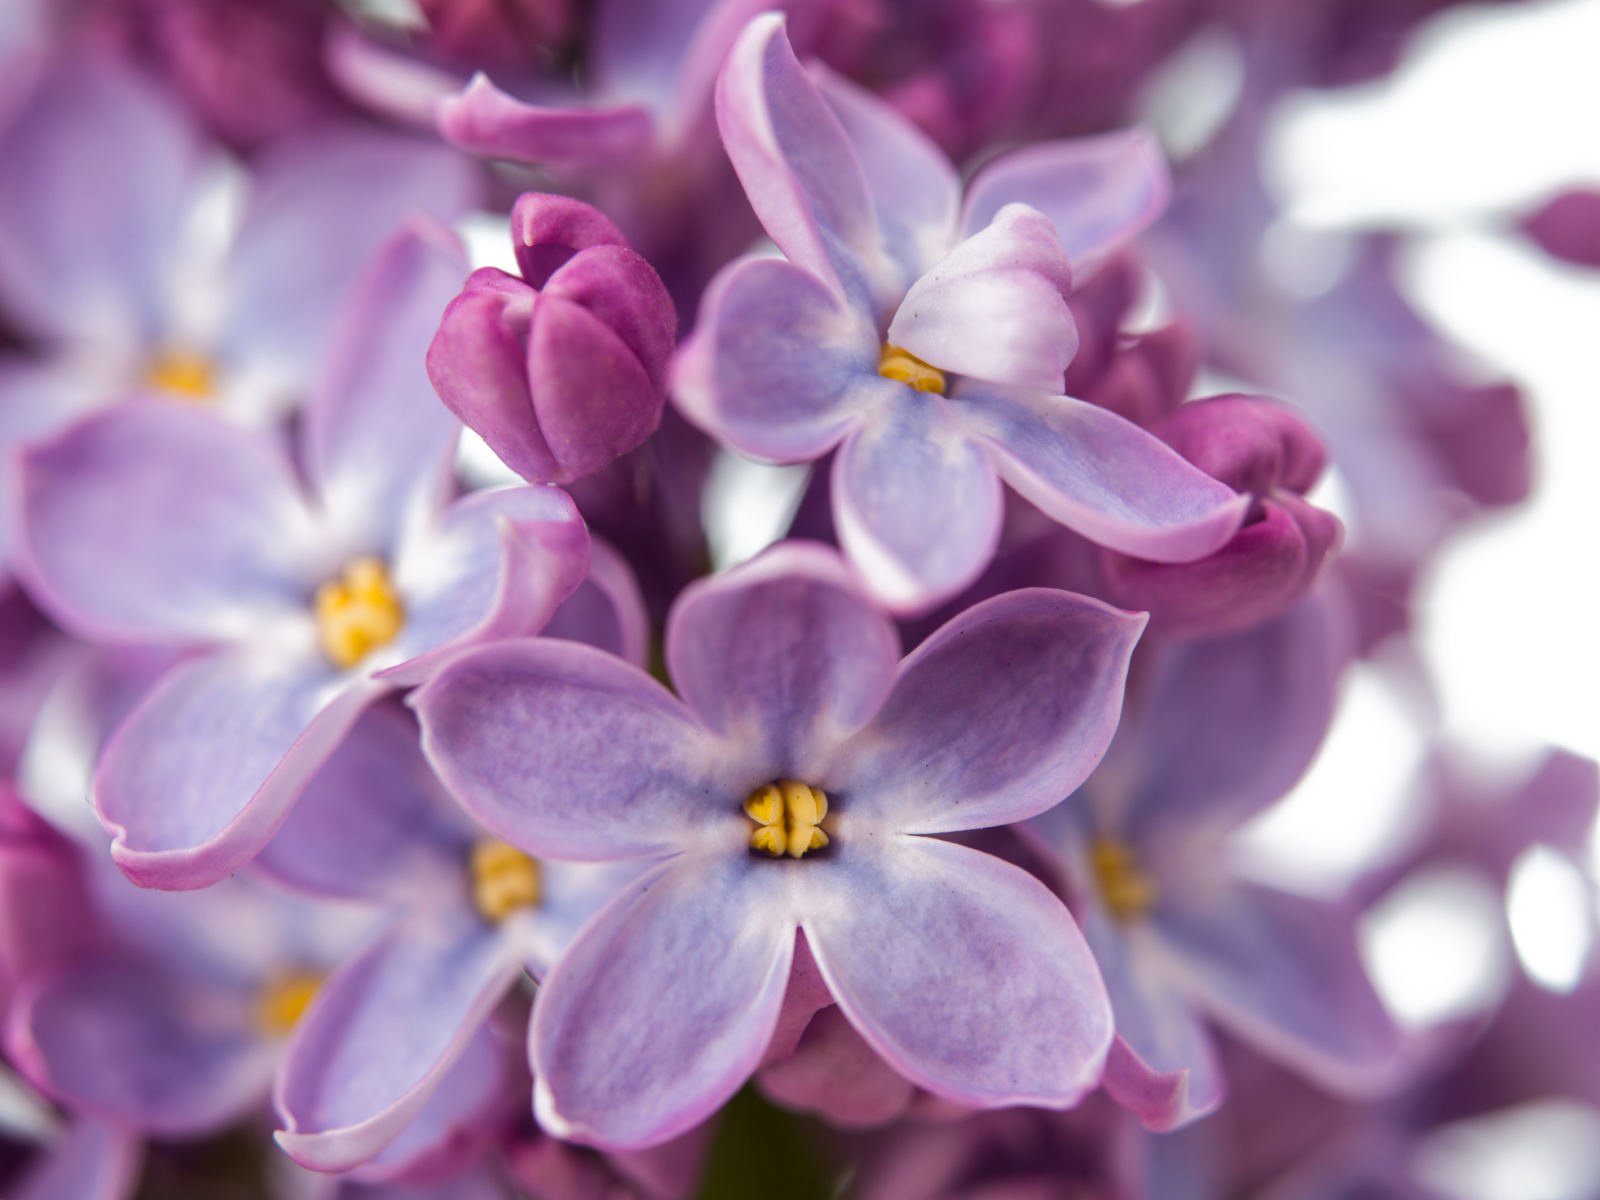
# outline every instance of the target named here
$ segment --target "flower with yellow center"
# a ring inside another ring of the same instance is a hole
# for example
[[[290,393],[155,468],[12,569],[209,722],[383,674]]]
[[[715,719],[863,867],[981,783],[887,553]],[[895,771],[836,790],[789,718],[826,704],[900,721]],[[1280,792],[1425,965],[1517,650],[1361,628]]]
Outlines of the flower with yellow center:
[[[363,558],[350,563],[342,577],[325,582],[315,593],[314,610],[319,642],[326,657],[341,669],[353,667],[370,653],[392,642],[404,625],[404,608],[383,563],[376,558]]]
[[[157,354],[147,368],[143,381],[149,386],[180,400],[193,403],[208,401],[217,393],[214,365],[204,356],[190,351],[168,350]]]
[[[308,971],[298,970],[285,973],[267,984],[258,997],[256,1007],[256,1020],[258,1027],[271,1036],[285,1036],[293,1030],[315,997],[322,984],[322,975]]]
[[[1154,880],[1141,869],[1131,848],[1127,843],[1113,837],[1100,837],[1095,839],[1090,848],[1090,860],[1101,898],[1107,909],[1117,920],[1126,922],[1142,918],[1153,908],[1159,894]]]
[[[919,392],[944,395],[947,387],[945,375],[939,370],[901,348],[885,344],[880,354],[878,374],[883,377],[904,383]]]
[[[744,811],[759,826],[750,833],[750,847],[774,857],[802,858],[808,851],[821,849],[829,844],[829,837],[820,826],[828,812],[828,799],[822,790],[794,780],[782,780],[762,786],[752,793],[744,803]]]
[[[542,880],[538,861],[525,853],[500,839],[486,838],[473,843],[469,863],[473,901],[480,915],[492,923],[498,923],[517,911],[537,907],[542,899]]]

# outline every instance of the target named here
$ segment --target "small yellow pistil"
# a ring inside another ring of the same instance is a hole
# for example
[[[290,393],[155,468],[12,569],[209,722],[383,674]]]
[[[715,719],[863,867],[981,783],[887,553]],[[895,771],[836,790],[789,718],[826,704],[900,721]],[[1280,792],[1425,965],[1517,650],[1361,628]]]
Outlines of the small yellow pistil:
[[[331,580],[319,587],[315,595],[314,610],[319,642],[328,659],[341,668],[352,668],[369,653],[386,645],[398,635],[404,623],[404,609],[383,563],[374,558],[363,558],[350,563],[342,578]]]
[[[1156,883],[1141,870],[1130,847],[1116,838],[1100,837],[1093,842],[1090,849],[1091,862],[1103,903],[1117,920],[1126,922],[1143,917],[1155,904],[1157,897]]]
[[[941,371],[902,349],[885,343],[880,354],[878,372],[881,376],[904,383],[919,392],[943,395],[946,389],[946,377]]]
[[[512,845],[498,839],[489,838],[476,841],[471,850],[469,867],[474,902],[481,915],[490,922],[499,922],[517,911],[538,906],[542,896],[541,872],[537,861]]]
[[[760,826],[750,834],[750,847],[774,857],[788,856],[798,859],[808,852],[827,846],[830,839],[820,826],[828,812],[828,799],[822,790],[794,780],[782,780],[762,786],[751,794],[744,803],[744,812]]]
[[[178,399],[192,403],[208,401],[216,394],[216,381],[213,365],[206,357],[189,351],[169,350],[158,354],[146,369],[145,383]]]
[[[306,971],[291,971],[279,977],[264,988],[257,999],[256,1016],[258,1027],[271,1036],[284,1036],[292,1031],[315,997],[322,983],[321,975]]]

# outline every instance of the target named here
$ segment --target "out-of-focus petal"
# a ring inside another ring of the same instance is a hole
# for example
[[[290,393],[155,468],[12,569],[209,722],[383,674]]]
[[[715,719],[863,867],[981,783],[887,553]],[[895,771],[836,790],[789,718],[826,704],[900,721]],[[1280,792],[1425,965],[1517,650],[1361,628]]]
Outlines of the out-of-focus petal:
[[[136,1186],[142,1154],[138,1138],[125,1128],[93,1118],[81,1117],[52,1143],[13,1185],[12,1200],[126,1200]]]
[[[608,542],[592,537],[589,577],[561,604],[542,631],[543,636],[578,641],[612,653],[637,666],[645,667],[650,647],[650,623],[639,584],[631,566]]]
[[[577,166],[616,165],[649,153],[654,138],[655,122],[650,110],[634,104],[590,108],[545,106],[521,101],[497,87],[480,72],[458,96],[448,97],[438,105],[438,126],[443,137],[454,146],[470,154],[538,165]]]
[[[794,1054],[763,1067],[758,1079],[763,1092],[788,1108],[817,1113],[833,1124],[844,1128],[869,1128],[887,1123],[904,1114],[914,1094],[913,1085],[889,1066],[860,1035],[837,1007],[832,1005],[813,1016]]]

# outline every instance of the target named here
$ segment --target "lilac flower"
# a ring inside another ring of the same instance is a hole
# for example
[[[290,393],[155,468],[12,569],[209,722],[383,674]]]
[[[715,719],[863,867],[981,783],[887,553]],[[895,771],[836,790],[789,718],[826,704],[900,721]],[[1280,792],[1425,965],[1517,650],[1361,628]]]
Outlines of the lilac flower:
[[[808,462],[838,447],[832,475],[834,520],[848,558],[876,597],[900,612],[925,610],[970,584],[993,554],[1001,526],[1001,476],[1049,515],[1111,548],[1161,561],[1184,561],[1216,550],[1235,530],[1247,503],[1132,424],[1060,392],[1077,337],[1066,302],[1070,259],[1086,270],[1155,216],[1164,199],[1165,178],[1151,145],[1140,135],[1035,147],[998,160],[974,179],[962,208],[956,173],[937,151],[880,102],[823,71],[803,72],[774,14],[747,27],[718,80],[718,120],[731,159],[761,220],[787,259],[750,258],[724,270],[705,295],[697,328],[680,353],[673,393],[688,417],[742,453],[769,461]]]
[[[494,268],[478,269],[446,310],[427,355],[428,374],[444,403],[469,427],[480,433],[505,463],[529,482],[566,483],[594,473],[643,443],[658,426],[665,397],[667,365],[674,346],[676,319],[670,298],[653,268],[630,248],[620,231],[601,212],[575,199],[529,193],[515,202],[511,224],[521,279]]]
[[[430,393],[420,350],[461,273],[458,251],[429,232],[412,230],[391,241],[368,270],[300,429],[301,482],[283,447],[198,409],[129,404],[94,415],[22,456],[20,522],[29,589],[64,625],[92,639],[113,643],[197,645],[205,650],[171,670],[130,716],[105,750],[94,787],[97,811],[116,837],[113,856],[137,882],[164,887],[202,887],[248,861],[282,819],[303,785],[370,701],[393,687],[414,683],[449,646],[537,630],[585,575],[588,538],[569,499],[552,488],[518,488],[476,494],[447,505],[455,424]]]
[[[1399,1036],[1365,976],[1355,943],[1353,914],[1342,907],[1232,877],[1227,864],[1227,834],[1283,795],[1314,755],[1330,719],[1336,684],[1347,653],[1326,601],[1315,597],[1268,624],[1229,638],[1171,646],[1139,677],[1145,690],[1080,803],[1059,806],[1029,825],[1058,864],[1110,992],[1117,1033],[1104,1078],[1108,1092],[1152,1128],[1169,1129],[1211,1111],[1223,1100],[1224,1082],[1202,1013],[1331,1087],[1358,1091],[1395,1073]]]
[[[301,803],[257,859],[259,867],[282,882],[310,894],[368,902],[384,914],[384,930],[373,943],[329,976],[294,1035],[275,1097],[285,1127],[277,1140],[297,1161],[318,1171],[342,1171],[393,1158],[396,1137],[417,1140],[416,1115],[430,1104],[455,1113],[469,1107],[459,1095],[440,1095],[441,1082],[454,1077],[454,1091],[483,1086],[481,1065],[462,1070],[463,1056],[482,1046],[485,1020],[525,971],[541,978],[578,927],[635,873],[633,869],[535,861],[521,851],[482,832],[445,796],[420,753],[414,722],[388,709],[374,709],[317,776],[317,796]]]
[[[746,566],[690,587],[669,616],[665,654],[682,701],[637,669],[580,646],[540,641],[507,642],[456,658],[415,695],[427,752],[449,787],[490,831],[540,858],[642,861],[647,869],[581,931],[540,992],[531,1035],[538,1119],[552,1133],[615,1148],[655,1144],[705,1119],[752,1073],[773,1037],[800,931],[833,998],[873,1049],[918,1086],[972,1106],[1073,1104],[1096,1082],[1108,1032],[1103,996],[1086,952],[1065,910],[1020,869],[934,835],[1018,821],[1068,793],[1096,763],[1116,723],[1127,660],[1143,621],[1065,592],[1021,591],[967,611],[898,665],[894,626],[862,598],[835,554],[814,545],[787,543]]]

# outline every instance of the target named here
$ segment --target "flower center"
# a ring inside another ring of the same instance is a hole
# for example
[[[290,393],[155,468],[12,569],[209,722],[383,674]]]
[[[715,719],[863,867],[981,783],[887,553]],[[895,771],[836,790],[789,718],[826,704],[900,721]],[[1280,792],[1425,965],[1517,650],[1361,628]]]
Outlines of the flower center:
[[[901,382],[920,392],[944,395],[946,388],[946,377],[940,370],[900,348],[885,343],[882,349],[877,371],[881,376]]]
[[[212,363],[204,355],[182,350],[168,350],[155,355],[147,368],[144,381],[149,386],[167,393],[177,399],[189,402],[202,402],[212,399],[216,392],[216,378]]]
[[[1142,871],[1131,848],[1125,842],[1109,837],[1099,837],[1093,842],[1090,849],[1090,859],[1102,900],[1106,907],[1117,920],[1126,922],[1143,917],[1156,904],[1157,890],[1154,880]]]
[[[307,971],[291,971],[268,983],[257,998],[256,1019],[258,1027],[271,1036],[284,1036],[291,1032],[315,997],[322,983],[321,975]]]
[[[744,811],[759,826],[750,833],[750,847],[774,857],[788,856],[796,859],[828,845],[830,839],[820,826],[828,812],[828,799],[822,790],[794,780],[780,780],[757,789],[744,802]]]
[[[363,558],[350,563],[342,577],[324,583],[315,593],[314,608],[319,643],[328,659],[341,668],[352,668],[369,653],[390,643],[399,634],[404,622],[404,609],[383,563],[375,558]]]
[[[471,849],[469,868],[474,902],[480,914],[489,922],[498,923],[517,911],[538,906],[542,898],[541,874],[538,862],[524,852],[501,840],[486,837],[476,842]]]

